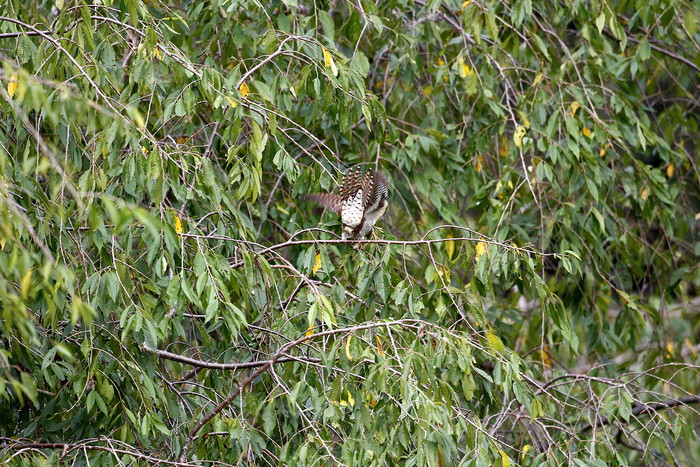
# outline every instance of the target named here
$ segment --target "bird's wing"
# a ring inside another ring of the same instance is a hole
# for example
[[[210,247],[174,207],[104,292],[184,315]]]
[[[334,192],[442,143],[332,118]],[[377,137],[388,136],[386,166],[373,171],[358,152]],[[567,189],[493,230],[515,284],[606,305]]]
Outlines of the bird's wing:
[[[342,201],[341,196],[335,194],[329,193],[317,193],[313,194],[307,194],[301,195],[302,198],[308,200],[312,201],[318,204],[326,209],[330,210],[338,214],[341,214],[342,205]]]
[[[364,202],[367,195],[367,190],[365,186],[366,175],[364,175],[359,167],[348,171],[344,176],[342,185],[340,190],[341,206],[341,216],[343,224],[350,227],[357,227],[362,221],[365,206]]]
[[[381,201],[382,199],[387,197],[388,193],[388,187],[387,180],[381,172],[377,171],[374,175],[371,193],[371,195],[368,201],[367,206],[373,206]]]
[[[340,196],[343,201],[345,201],[356,195],[358,191],[362,189],[363,179],[362,173],[359,167],[349,170],[344,174],[340,190]]]

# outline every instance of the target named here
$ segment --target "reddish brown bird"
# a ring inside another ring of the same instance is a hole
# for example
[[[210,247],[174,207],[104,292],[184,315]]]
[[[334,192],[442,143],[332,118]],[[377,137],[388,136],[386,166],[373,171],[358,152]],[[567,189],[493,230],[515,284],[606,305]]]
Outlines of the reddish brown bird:
[[[371,169],[363,173],[360,167],[348,170],[344,175],[340,190],[340,195],[329,193],[306,194],[301,197],[313,201],[327,209],[341,215],[343,226],[342,239],[361,239],[366,237],[371,231],[376,222],[385,214],[388,204],[388,187],[386,178],[378,171],[373,174]]]

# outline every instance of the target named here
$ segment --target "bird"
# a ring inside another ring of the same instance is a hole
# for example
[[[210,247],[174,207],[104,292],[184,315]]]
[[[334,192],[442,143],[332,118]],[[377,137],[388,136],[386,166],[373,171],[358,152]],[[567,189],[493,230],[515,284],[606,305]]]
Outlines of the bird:
[[[377,221],[385,214],[388,206],[388,189],[387,180],[381,172],[377,171],[373,173],[371,169],[364,173],[360,167],[349,170],[344,174],[339,194],[325,193],[304,194],[302,198],[312,201],[327,209],[340,215],[343,226],[341,239],[345,240],[364,239],[372,230]]]

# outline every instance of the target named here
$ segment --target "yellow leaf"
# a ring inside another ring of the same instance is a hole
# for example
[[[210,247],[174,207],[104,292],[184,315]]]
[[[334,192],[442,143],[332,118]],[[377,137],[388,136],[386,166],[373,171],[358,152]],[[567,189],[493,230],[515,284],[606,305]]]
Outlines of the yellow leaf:
[[[153,54],[155,59],[162,60],[162,55],[157,45],[154,49]]]
[[[487,343],[488,347],[492,350],[499,352],[503,352],[506,348],[500,338],[491,332],[486,332]]]
[[[349,405],[353,406],[355,405],[355,401],[351,394],[349,390],[347,391],[348,401]]]
[[[542,73],[538,73],[535,78],[533,82],[532,86],[535,86],[540,83],[543,77],[543,75]]]
[[[242,97],[245,99],[251,93],[249,88],[246,82],[245,81],[240,85],[239,90],[240,92]]]
[[[601,157],[605,156],[606,152],[606,149],[605,148],[601,148],[599,152],[599,156]]]
[[[483,162],[484,160],[482,156],[481,155],[477,155],[476,164],[476,170],[477,172],[481,172],[483,169]]]
[[[550,354],[549,353],[549,346],[545,346],[544,348],[540,349],[540,354],[541,360],[545,368],[549,369],[552,365],[553,360]]]
[[[7,87],[7,91],[10,97],[10,98],[14,98],[18,85],[18,73],[16,72],[11,75],[10,80]]]
[[[591,138],[592,133],[590,129],[588,127],[584,127],[582,131],[582,134],[587,137],[590,138]]]
[[[20,293],[22,297],[27,297],[28,292],[31,284],[31,278],[33,269],[29,269],[24,275],[21,280],[21,284]]]
[[[695,348],[692,344],[688,338],[687,338],[684,340],[685,344],[693,356],[693,358],[697,358],[697,352]]]
[[[467,0],[463,2],[461,8],[463,10],[467,8],[472,2],[474,0]]]
[[[234,108],[239,104],[231,98],[227,96],[226,97],[226,98],[232,108]]]
[[[450,241],[445,242],[445,248],[447,255],[449,259],[452,259],[454,252],[455,247],[454,243],[455,242],[450,240]],[[452,235],[448,235],[448,238],[453,238]]]
[[[315,259],[315,263],[312,270],[312,274],[315,276],[318,271],[321,267],[322,265],[321,261],[321,257],[320,253],[317,253]]]
[[[575,101],[571,103],[569,107],[569,115],[573,117],[574,115],[575,117],[576,111],[580,108],[580,104],[576,101]]]
[[[378,353],[380,356],[385,357],[385,353],[383,349],[383,345],[381,339],[377,336],[376,335],[377,345],[377,349]]]
[[[501,456],[501,463],[502,467],[510,467],[511,463],[509,458],[507,454],[502,450],[499,450],[499,452]]]
[[[478,259],[486,252],[488,247],[487,243],[483,242],[478,242],[476,246],[476,258]]]
[[[532,449],[532,445],[528,444],[527,444],[523,446],[521,450],[521,460],[524,460],[528,452]]]
[[[648,197],[648,190],[645,186],[641,191],[640,193],[640,197],[642,200],[646,200]]]
[[[324,47],[322,47],[324,63],[325,66],[331,68],[331,71],[335,77],[338,75],[338,70],[333,58],[329,51]]]
[[[148,149],[144,146],[141,146],[141,150],[144,155],[148,155],[149,153]]]
[[[176,214],[178,213],[173,212],[174,222],[174,228],[177,234],[181,234],[183,232],[181,218]]]
[[[524,126],[518,125],[517,124],[515,131],[513,135],[513,140],[515,145],[520,149],[522,149],[523,138],[526,134],[526,130]]]
[[[429,85],[428,85],[424,87],[423,92],[424,96],[429,96],[432,92],[432,87]]]
[[[666,343],[666,349],[668,354],[667,356],[671,358],[674,352],[674,344],[672,341],[668,340]]]
[[[518,115],[521,121],[523,122],[523,126],[526,128],[530,128],[531,124],[530,124],[529,120],[524,112],[520,111],[518,111]]]
[[[380,90],[383,89],[384,83],[383,81],[379,81],[375,83],[375,87]]]
[[[445,64],[444,60],[441,59],[443,58],[439,58],[438,56],[437,61],[438,66],[443,66]]]
[[[465,62],[464,56],[459,58],[458,66],[458,70],[460,77],[465,78],[471,74],[472,72],[470,68]]]
[[[333,59],[331,55],[325,47],[322,47],[323,56],[324,60],[324,64],[326,67],[330,67],[333,61]]]
[[[666,169],[666,173],[668,178],[672,178],[675,172],[675,167],[672,163],[668,165]]]
[[[314,333],[314,329],[315,329],[314,325],[310,325],[307,329],[305,333],[305,336],[308,337],[312,336]]]
[[[353,361],[353,358],[350,351],[350,345],[352,337],[352,334],[349,334],[347,338],[345,348],[346,357],[347,357],[349,361]]]

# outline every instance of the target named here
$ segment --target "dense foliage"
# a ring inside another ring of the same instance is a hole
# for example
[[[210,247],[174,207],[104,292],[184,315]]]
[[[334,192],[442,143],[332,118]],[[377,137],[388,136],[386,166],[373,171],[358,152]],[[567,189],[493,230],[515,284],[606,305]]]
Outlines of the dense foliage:
[[[127,463],[417,465],[695,464],[700,460],[699,421],[700,260],[698,143],[700,46],[698,2],[667,0],[302,1],[8,0],[0,4],[0,294],[0,461],[18,463]],[[390,181],[390,208],[371,240],[361,245],[340,241],[340,219],[300,199],[299,193],[334,191],[348,166],[378,167]]]

